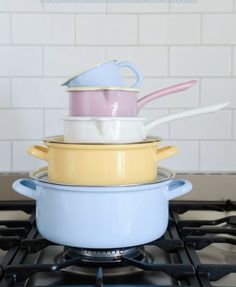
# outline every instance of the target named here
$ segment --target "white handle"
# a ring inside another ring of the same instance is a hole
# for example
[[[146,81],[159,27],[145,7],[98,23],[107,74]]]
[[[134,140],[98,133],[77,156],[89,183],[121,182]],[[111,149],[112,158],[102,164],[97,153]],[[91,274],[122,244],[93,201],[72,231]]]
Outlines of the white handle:
[[[191,117],[199,115],[211,113],[220,110],[229,105],[229,102],[225,102],[225,103],[218,104],[216,105],[206,106],[199,108],[195,109],[191,109],[191,110],[178,113],[170,115],[157,119],[146,124],[145,127],[146,135],[148,132],[148,131],[158,125],[169,122],[175,120]]]

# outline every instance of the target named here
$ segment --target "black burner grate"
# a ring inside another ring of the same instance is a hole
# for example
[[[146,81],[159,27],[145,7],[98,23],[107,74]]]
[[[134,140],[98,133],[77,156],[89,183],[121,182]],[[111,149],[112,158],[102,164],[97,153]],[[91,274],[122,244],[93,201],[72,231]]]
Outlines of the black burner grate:
[[[195,210],[236,211],[236,202],[226,201],[224,202],[172,202],[170,205],[170,217],[168,229],[163,237],[145,246],[154,246],[160,249],[167,254],[170,259],[170,263],[160,262],[158,260],[154,262],[147,262],[143,261],[138,258],[131,258],[125,255],[120,258],[123,265],[130,265],[149,272],[156,272],[155,274],[164,274],[172,279],[174,285],[156,285],[151,283],[146,285],[139,282],[132,284],[123,280],[121,284],[117,278],[107,280],[104,276],[104,270],[102,266],[97,265],[97,277],[89,280],[87,286],[137,286],[135,285],[164,287],[177,286],[210,287],[214,281],[216,281],[231,273],[236,273],[236,264],[220,264],[220,261],[215,264],[201,264],[197,251],[205,248],[213,243],[229,243],[236,246],[236,238],[230,238],[223,235],[231,235],[232,237],[236,235],[235,217],[225,217],[219,220],[185,220],[181,219],[181,215],[188,211]],[[35,274],[42,273],[49,277],[51,273],[60,274],[62,269],[72,265],[80,264],[82,259],[80,256],[52,263],[42,264],[37,261],[41,253],[46,252],[48,247],[57,246],[57,245],[40,237],[36,228],[34,211],[35,207],[33,202],[0,202],[0,211],[13,211],[18,210],[23,211],[30,215],[29,220],[4,220],[0,221],[0,251],[4,252],[0,264],[0,286],[9,287],[30,286],[29,282]],[[73,276],[73,283],[70,279],[67,285],[63,281],[63,286],[84,286],[79,276]],[[56,284],[49,286],[60,286]],[[214,236],[219,233],[221,236]],[[216,285],[221,287],[225,286]]]

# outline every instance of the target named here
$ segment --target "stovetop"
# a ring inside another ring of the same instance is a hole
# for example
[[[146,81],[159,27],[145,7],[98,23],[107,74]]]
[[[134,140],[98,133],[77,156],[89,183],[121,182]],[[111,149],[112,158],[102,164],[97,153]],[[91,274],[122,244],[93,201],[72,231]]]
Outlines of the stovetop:
[[[200,174],[195,177],[185,176],[180,177],[190,179],[194,184],[196,191],[207,196],[215,190],[216,186],[222,188],[224,185],[224,200],[214,200],[200,201],[194,200],[170,202],[168,230],[162,238],[142,246],[136,246],[130,249],[104,250],[95,250],[73,249],[50,242],[40,236],[37,230],[35,219],[35,205],[33,201],[28,201],[21,197],[16,197],[10,186],[14,178],[23,177],[23,174],[12,174],[5,180],[0,180],[0,286],[6,287],[41,286],[63,286],[67,287],[76,286],[112,286],[123,287],[140,285],[145,287],[152,286],[163,287],[184,286],[205,287],[216,286],[223,287],[236,286],[236,201],[232,200],[235,187],[235,176],[223,175],[221,180],[216,176],[205,178],[199,182]],[[226,194],[232,194],[231,200],[225,200]],[[225,182],[232,183],[225,188]],[[196,190],[196,184],[201,190]],[[203,186],[208,188],[202,190]],[[211,180],[216,178],[216,182]]]

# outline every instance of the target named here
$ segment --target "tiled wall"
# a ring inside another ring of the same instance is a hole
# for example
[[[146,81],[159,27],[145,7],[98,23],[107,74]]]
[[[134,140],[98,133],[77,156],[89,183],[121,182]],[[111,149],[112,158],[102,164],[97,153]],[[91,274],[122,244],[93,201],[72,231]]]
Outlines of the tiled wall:
[[[187,1],[160,1],[156,4],[129,4],[125,3],[83,4],[68,1],[54,1],[60,3],[48,3],[38,0],[0,0],[0,171],[19,170],[29,170],[45,164],[25,154],[30,145],[39,143],[43,137],[62,133],[63,129],[61,118],[68,113],[68,97],[60,83],[70,75],[91,64],[110,58],[134,61],[145,77],[141,95],[177,83],[191,79],[197,79],[200,83],[190,90],[181,94],[172,95],[158,100],[146,106],[141,113],[150,119],[180,111],[230,100],[231,105],[224,110],[212,115],[178,121],[158,127],[151,133],[165,138],[167,144],[173,144],[180,148],[180,154],[162,164],[180,171],[236,171],[236,103],[236,0],[199,0],[194,3],[179,3]]]

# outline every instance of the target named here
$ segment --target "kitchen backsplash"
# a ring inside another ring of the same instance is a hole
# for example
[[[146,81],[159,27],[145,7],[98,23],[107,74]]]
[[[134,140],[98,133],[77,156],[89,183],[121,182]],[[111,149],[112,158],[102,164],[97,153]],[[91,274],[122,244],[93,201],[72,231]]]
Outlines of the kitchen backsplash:
[[[184,110],[226,101],[230,101],[230,106],[216,114],[183,120],[160,126],[153,131],[152,135],[163,137],[166,143],[176,145],[180,150],[179,155],[167,160],[161,164],[182,171],[225,171],[230,172],[236,170],[236,22],[236,0],[218,0],[180,1],[156,1],[157,3],[111,3],[86,4],[72,1],[8,0],[0,0],[0,171],[26,171],[46,164],[27,155],[26,150],[31,144],[39,144],[43,137],[63,133],[63,116],[68,114],[68,95],[60,84],[69,76],[89,65],[112,58],[134,62],[145,76],[140,96],[161,88],[191,79],[197,79],[200,83],[188,91],[160,99],[148,105],[140,114],[150,119]],[[127,81],[132,81],[131,75],[127,74]]]

